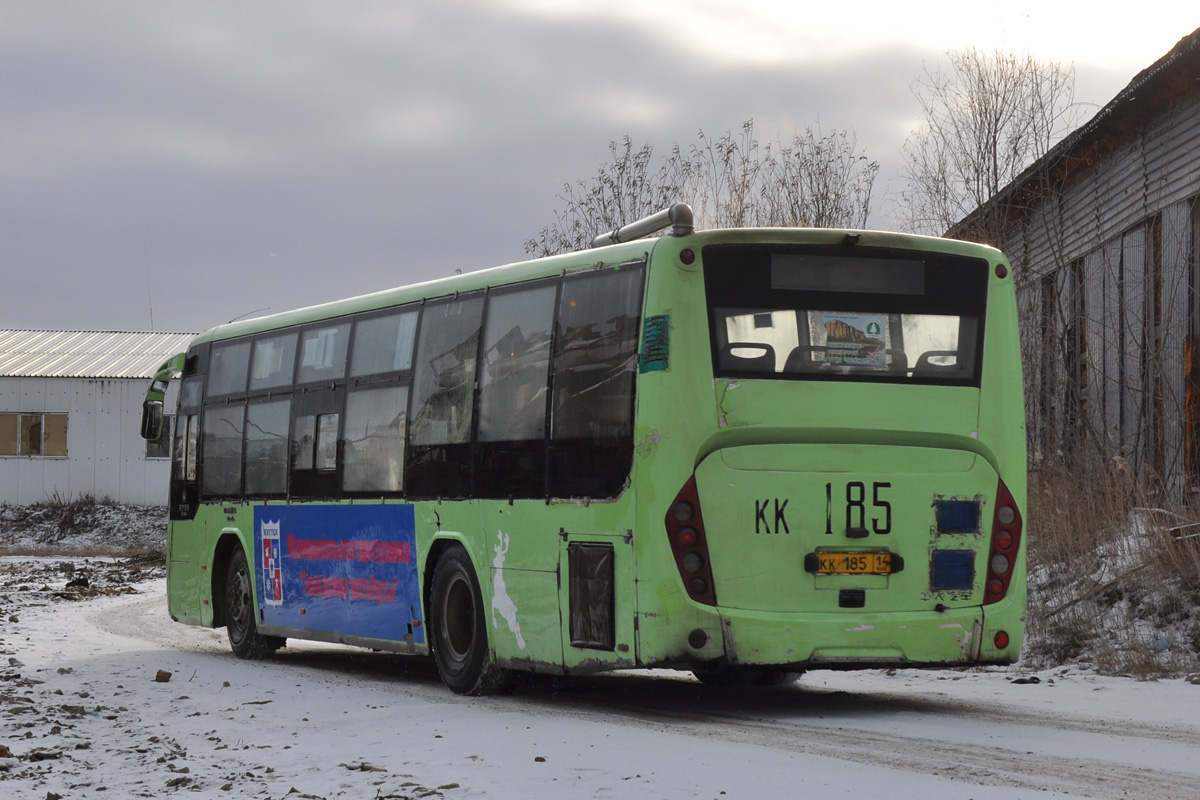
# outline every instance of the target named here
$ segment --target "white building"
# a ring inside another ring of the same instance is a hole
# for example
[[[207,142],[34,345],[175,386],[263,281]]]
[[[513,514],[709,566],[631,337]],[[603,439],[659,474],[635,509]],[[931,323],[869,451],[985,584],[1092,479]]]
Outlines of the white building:
[[[170,461],[170,419],[159,442],[146,442],[140,436],[141,406],[149,379],[165,360],[186,348],[194,333],[166,333],[0,330],[0,503],[30,504],[52,500],[67,501],[87,496],[138,505],[166,504]],[[173,391],[167,397],[167,410],[175,408]]]

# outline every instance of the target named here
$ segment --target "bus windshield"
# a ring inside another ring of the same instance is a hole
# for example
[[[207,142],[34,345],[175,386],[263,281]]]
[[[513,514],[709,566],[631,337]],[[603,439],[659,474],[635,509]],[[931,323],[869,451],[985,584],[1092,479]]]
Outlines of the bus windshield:
[[[703,250],[715,375],[725,377],[916,383],[978,386],[988,272],[985,260],[941,254],[876,248],[712,245]]]

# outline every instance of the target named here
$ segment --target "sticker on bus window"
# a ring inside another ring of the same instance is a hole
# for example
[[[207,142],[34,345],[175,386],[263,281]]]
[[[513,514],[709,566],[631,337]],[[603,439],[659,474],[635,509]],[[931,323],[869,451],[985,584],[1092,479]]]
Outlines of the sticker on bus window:
[[[811,316],[811,334],[814,345],[824,348],[824,359],[827,364],[834,366],[881,368],[887,366],[886,359],[888,332],[888,315],[835,312],[813,312]]]

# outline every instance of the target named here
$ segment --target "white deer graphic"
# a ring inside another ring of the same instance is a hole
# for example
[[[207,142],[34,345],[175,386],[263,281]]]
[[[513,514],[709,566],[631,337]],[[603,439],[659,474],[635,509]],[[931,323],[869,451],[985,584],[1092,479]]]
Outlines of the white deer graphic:
[[[510,540],[507,534],[499,531],[498,536],[499,543],[494,545],[495,555],[493,562],[494,569],[492,607],[492,619],[493,627],[498,627],[496,612],[498,611],[507,623],[510,630],[515,634],[518,647],[523,650],[525,645],[517,618],[517,609],[514,602],[508,595],[503,573],[503,567]]]

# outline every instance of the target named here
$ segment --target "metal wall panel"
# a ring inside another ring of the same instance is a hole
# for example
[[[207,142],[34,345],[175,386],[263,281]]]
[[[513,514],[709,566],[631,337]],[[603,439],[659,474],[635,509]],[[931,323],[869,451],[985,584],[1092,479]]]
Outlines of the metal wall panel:
[[[1174,107],[1171,114],[1148,132],[1147,147],[1148,203],[1151,209],[1163,209],[1200,193],[1200,95],[1180,99]]]
[[[1162,273],[1161,364],[1162,417],[1164,477],[1171,492],[1177,494],[1183,491],[1186,482],[1184,453],[1184,344],[1188,323],[1189,255],[1193,247],[1192,210],[1190,201],[1172,203],[1163,211],[1161,233]]]
[[[143,378],[116,380],[28,377],[0,377],[0,411],[31,412],[67,412],[67,458],[29,457],[0,457],[0,502],[27,504],[44,502],[56,496],[66,501],[88,495],[136,505],[165,505],[170,465],[169,459],[146,459],[146,443],[140,438],[140,411],[146,385]],[[171,384],[165,404],[173,410],[177,395],[177,384]]]
[[[1148,350],[1151,345],[1148,335],[1152,295],[1147,280],[1147,227],[1139,227],[1121,238],[1121,293],[1122,335],[1120,339],[1121,362],[1121,416],[1120,423],[1122,450],[1133,464],[1140,469],[1145,467],[1149,455],[1150,437],[1153,421],[1148,413],[1147,386],[1151,379],[1149,365]]]
[[[1042,281],[1032,280],[1017,297],[1019,318],[1027,323],[1020,329],[1020,341],[1023,371],[1023,379],[1026,401],[1026,420],[1027,438],[1036,459],[1037,453],[1043,449],[1045,438],[1045,408],[1047,387],[1043,385],[1044,340],[1038,322],[1042,305]]]
[[[1105,262],[1103,250],[1098,250],[1085,257],[1085,321],[1087,385],[1086,389],[1087,423],[1092,435],[1102,439],[1106,439],[1105,405],[1107,400],[1105,374],[1106,347],[1110,338],[1107,332],[1105,310]]]

